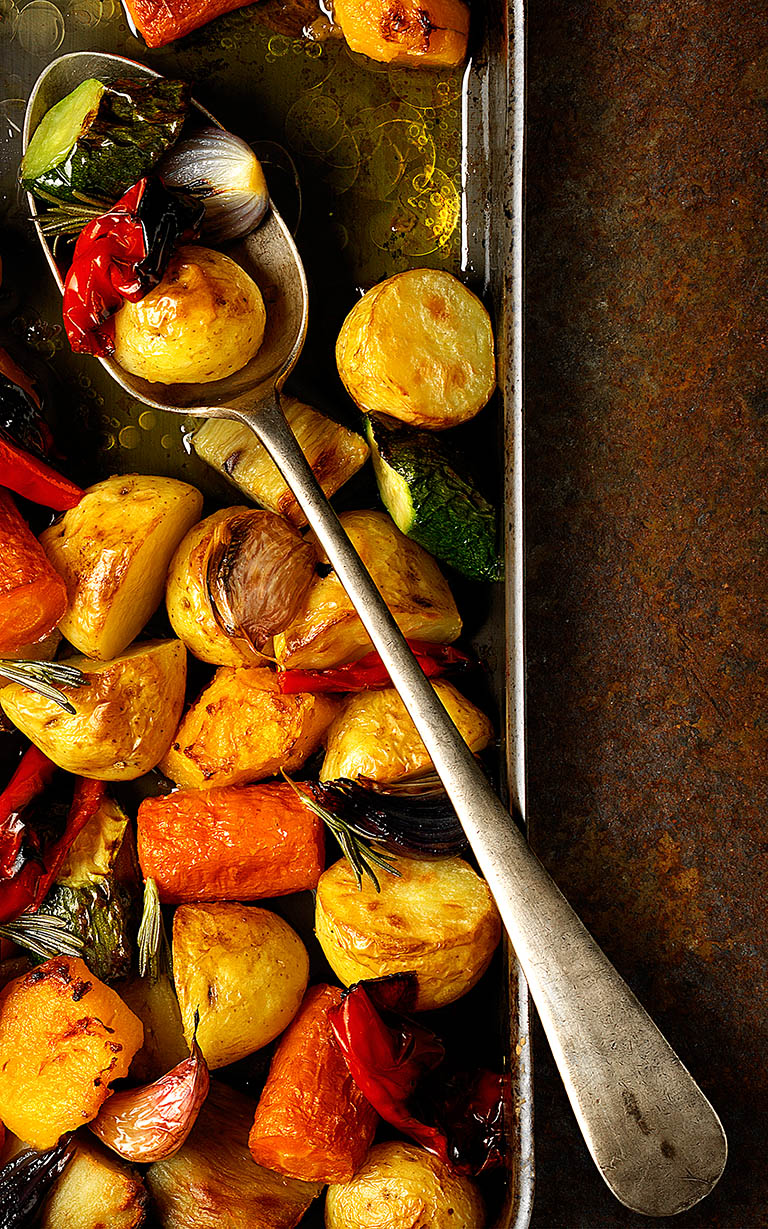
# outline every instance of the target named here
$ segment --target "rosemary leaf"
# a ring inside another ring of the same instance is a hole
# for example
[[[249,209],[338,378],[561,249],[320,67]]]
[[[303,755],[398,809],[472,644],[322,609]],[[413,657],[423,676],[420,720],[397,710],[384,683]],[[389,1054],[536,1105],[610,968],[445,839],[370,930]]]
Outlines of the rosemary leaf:
[[[75,957],[81,954],[84,944],[80,937],[70,932],[63,920],[50,914],[38,913],[24,913],[12,921],[0,925],[0,935],[10,940],[36,955],[46,959],[56,955],[65,955]]]
[[[170,950],[166,934],[156,881],[150,877],[145,881],[143,907],[142,915],[138,932],[138,960],[140,977],[148,976],[154,981],[166,970],[170,971],[171,965]]]
[[[20,684],[55,702],[70,715],[75,714],[76,709],[59,688],[77,688],[90,685],[87,676],[78,669],[59,662],[32,661],[0,659],[0,676],[11,682]]]

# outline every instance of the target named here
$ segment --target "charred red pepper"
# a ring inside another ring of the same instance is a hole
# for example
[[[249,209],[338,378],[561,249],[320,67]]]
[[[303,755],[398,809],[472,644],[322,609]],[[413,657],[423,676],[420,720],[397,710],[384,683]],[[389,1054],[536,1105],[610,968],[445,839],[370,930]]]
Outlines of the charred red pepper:
[[[25,910],[37,908],[43,901],[77,835],[98,810],[105,793],[105,783],[82,778],[76,779],[73,796],[62,834],[45,845],[38,831],[28,822],[30,806],[44,793],[57,771],[56,765],[33,746],[26,753],[0,799],[0,922],[6,922],[16,917]]]
[[[341,1003],[329,1013],[334,1033],[354,1081],[383,1119],[438,1157],[457,1173],[475,1175],[502,1162],[505,1108],[508,1097],[509,1079],[486,1070],[447,1077],[444,1066],[445,1048],[433,1031],[401,1014],[402,1008],[415,1000],[416,975],[399,974],[356,984],[344,993]]]
[[[146,177],[136,182],[109,211],[86,226],[78,238],[65,284],[63,313],[66,332],[73,351],[108,356],[114,352],[114,315],[124,302],[141,300],[160,280],[176,243],[194,237],[204,214],[203,204],[169,192],[156,177]]]
[[[63,476],[43,461],[31,455],[5,437],[0,432],[0,485],[29,500],[57,511],[63,511],[77,505],[83,497],[83,490]]]
[[[391,678],[378,653],[373,650],[354,663],[336,668],[324,670],[284,670],[277,674],[280,693],[293,694],[301,692],[352,692],[391,686]],[[440,676],[453,668],[466,667],[471,661],[468,655],[450,645],[440,645],[409,639],[408,644],[427,678]]]
[[[39,399],[29,378],[5,350],[0,349],[0,485],[27,499],[58,511],[76,506],[82,496],[81,489],[53,469],[45,459],[53,444],[51,433],[40,411]]]

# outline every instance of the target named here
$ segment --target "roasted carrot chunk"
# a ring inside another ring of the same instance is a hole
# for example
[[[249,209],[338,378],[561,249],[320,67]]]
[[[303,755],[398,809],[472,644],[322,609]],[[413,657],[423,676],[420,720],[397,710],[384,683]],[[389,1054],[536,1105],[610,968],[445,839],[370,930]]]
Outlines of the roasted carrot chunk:
[[[309,1181],[347,1182],[364,1162],[375,1132],[378,1116],[352,1080],[329,1023],[329,1010],[341,1001],[340,989],[322,984],[307,991],[302,1007],[283,1037],[273,1059],[268,1078],[257,1107],[249,1139],[250,1152],[257,1163],[285,1175]]]
[[[221,15],[249,4],[253,0],[125,0],[130,16],[138,32],[150,47],[162,46],[183,36]]]
[[[53,1145],[65,1131],[73,1130],[94,1118],[111,1091],[109,1082],[126,1076],[132,1059],[144,1040],[142,1024],[115,992],[97,979],[80,959],[58,956],[9,983],[0,994],[0,1117],[8,1129],[32,1146],[43,1149]]]
[[[466,58],[469,27],[469,11],[462,0],[334,0],[334,17],[351,49],[378,61],[430,67],[448,67],[460,64]]]
[[[289,784],[280,782],[240,787],[220,787],[208,791],[180,790],[165,797],[147,798],[138,811],[138,851],[144,878],[155,878],[162,901],[169,903],[230,900],[255,900],[316,888],[324,863],[324,831],[322,822],[301,800]]]
[[[43,638],[57,625],[67,608],[67,589],[64,581],[50,564],[43,549],[20,514],[11,496],[5,490],[0,490],[0,645],[0,654],[14,652],[26,645],[35,643]]]

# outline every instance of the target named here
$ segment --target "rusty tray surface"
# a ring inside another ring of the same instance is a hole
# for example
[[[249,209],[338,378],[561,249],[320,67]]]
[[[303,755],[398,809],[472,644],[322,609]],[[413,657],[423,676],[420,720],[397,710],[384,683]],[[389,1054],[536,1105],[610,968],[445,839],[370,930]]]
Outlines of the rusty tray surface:
[[[473,9],[472,61],[466,72],[403,72],[354,56],[337,40],[313,42],[301,37],[302,25],[319,14],[312,0],[270,0],[232,13],[171,46],[152,52],[131,34],[117,0],[0,0],[0,244],[4,273],[0,296],[0,340],[42,381],[65,440],[78,434],[75,476],[87,483],[98,473],[138,471],[173,474],[199,485],[210,498],[231,502],[233,489],[194,457],[177,418],[140,407],[110,383],[98,364],[70,353],[62,331],[60,302],[28,221],[26,203],[17,185],[21,124],[27,95],[43,66],[60,53],[88,49],[112,51],[191,81],[198,100],[252,144],[265,161],[271,189],[289,223],[299,212],[290,165],[282,150],[294,156],[304,193],[298,241],[311,286],[308,345],[288,389],[338,416],[346,399],[332,363],[335,337],[356,290],[403,269],[423,265],[459,272],[486,299],[496,319],[500,394],[481,420],[479,437],[466,436],[470,451],[497,454],[495,474],[485,465],[490,490],[505,498],[506,585],[481,606],[473,590],[459,596],[470,637],[489,668],[489,701],[496,707],[501,735],[499,778],[520,815],[525,812],[522,563],[521,253],[523,56],[522,7],[513,0],[492,0]],[[494,963],[498,993],[474,998],[455,1017],[465,1039],[477,1034],[507,1060],[514,1077],[516,1114],[507,1177],[488,1187],[496,1229],[525,1229],[530,1217],[533,1184],[531,1072],[527,992],[508,949]],[[372,496],[353,483],[333,502],[364,507]],[[303,933],[312,930],[304,901],[294,917]],[[321,1223],[320,1207],[304,1219],[308,1229]],[[325,974],[315,963],[313,978]]]

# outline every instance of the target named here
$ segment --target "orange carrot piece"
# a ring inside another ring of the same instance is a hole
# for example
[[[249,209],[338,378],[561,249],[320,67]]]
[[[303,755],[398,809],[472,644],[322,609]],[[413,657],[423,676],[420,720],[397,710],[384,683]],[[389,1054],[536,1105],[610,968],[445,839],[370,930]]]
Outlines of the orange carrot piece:
[[[162,902],[171,903],[230,900],[256,900],[315,888],[324,865],[324,824],[285,782],[222,787],[204,791],[187,789],[143,801],[138,812],[138,851],[144,878],[155,878]]]
[[[327,984],[310,988],[299,1011],[283,1037],[274,1056],[267,1080],[257,1107],[249,1139],[250,1152],[257,1163],[290,1177],[322,1182],[348,1182],[363,1163],[376,1131],[377,1114],[352,1079],[329,1022],[329,1011],[341,1001],[341,990]]]
[[[177,39],[206,24],[218,16],[249,4],[253,0],[126,0],[131,19],[138,32],[150,47],[159,47]]]
[[[26,645],[38,642],[51,632],[65,613],[67,605],[67,592],[65,583],[49,562],[42,547],[18,511],[12,497],[5,491],[0,489],[0,654],[14,652]]]

